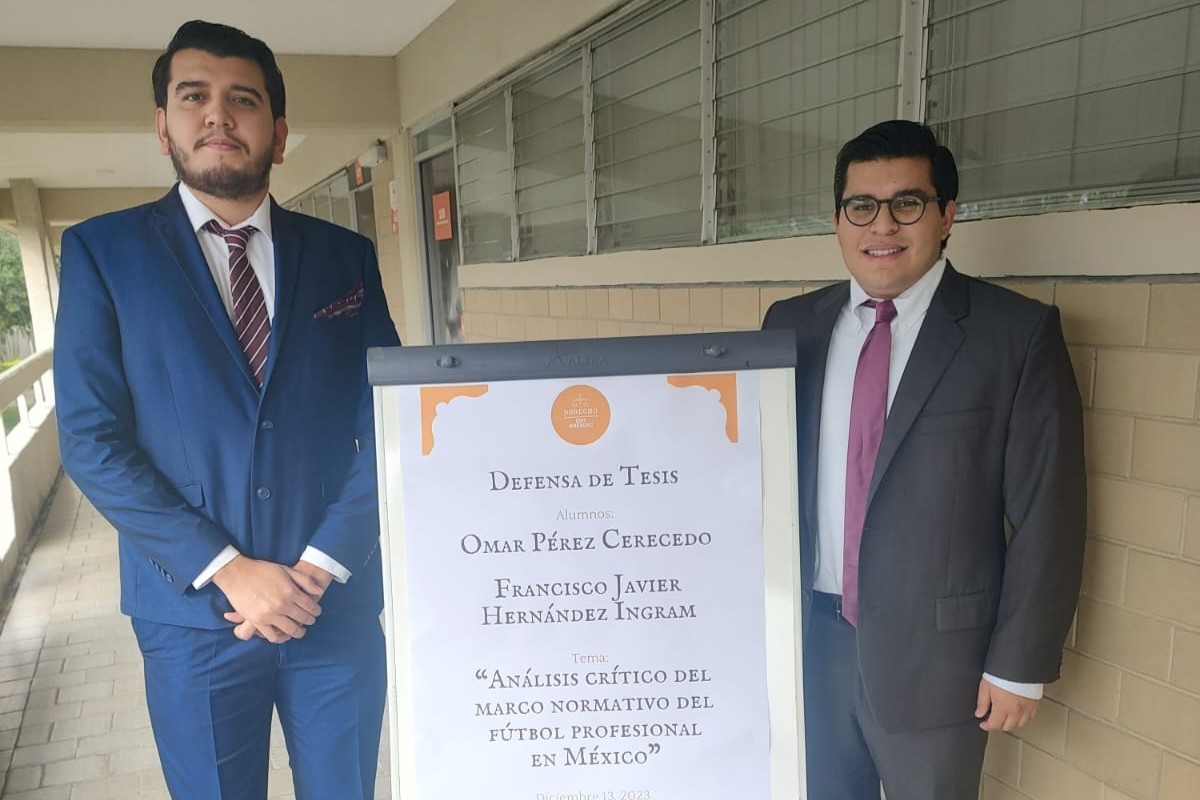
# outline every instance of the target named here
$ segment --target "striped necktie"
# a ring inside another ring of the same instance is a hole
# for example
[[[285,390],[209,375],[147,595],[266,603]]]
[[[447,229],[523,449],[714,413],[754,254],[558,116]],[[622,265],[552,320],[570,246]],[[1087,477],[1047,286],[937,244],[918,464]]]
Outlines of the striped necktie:
[[[205,229],[222,237],[229,248],[229,277],[233,306],[233,325],[247,362],[259,387],[263,384],[270,334],[270,322],[261,286],[250,264],[246,249],[249,238],[257,230],[250,226],[232,230],[221,227],[215,219],[205,224]]]

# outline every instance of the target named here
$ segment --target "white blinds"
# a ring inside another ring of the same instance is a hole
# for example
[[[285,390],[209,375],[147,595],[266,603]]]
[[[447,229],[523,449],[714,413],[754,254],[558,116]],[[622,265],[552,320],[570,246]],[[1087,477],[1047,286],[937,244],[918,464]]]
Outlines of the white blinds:
[[[559,63],[515,85],[513,89],[513,129],[516,177],[515,186],[519,233],[519,253],[521,258],[581,254],[587,252],[583,99],[581,59],[576,57]]]
[[[512,259],[512,176],[508,138],[508,116],[506,93],[501,91],[455,116],[456,148],[463,257],[466,263],[504,261]]]
[[[700,62],[700,0],[661,3],[598,42],[593,49],[593,75],[596,199],[598,249],[603,252],[630,248],[699,243],[702,211],[700,137],[701,71]]]
[[[1132,199],[1194,195],[1200,187],[1200,3],[1151,0],[932,0],[929,24],[928,90],[926,120],[956,155],[960,168],[963,211],[967,216],[1088,205],[1128,204]]]
[[[803,3],[792,0],[718,0],[716,17],[717,219],[720,240],[826,231],[831,229],[833,170],[836,154],[842,143],[875,122],[895,117],[898,101],[900,45],[900,0],[828,0]]]

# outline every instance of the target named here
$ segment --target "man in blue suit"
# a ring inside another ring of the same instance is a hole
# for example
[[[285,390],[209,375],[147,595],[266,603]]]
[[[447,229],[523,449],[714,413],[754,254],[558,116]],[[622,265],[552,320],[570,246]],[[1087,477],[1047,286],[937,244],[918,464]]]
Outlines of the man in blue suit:
[[[144,658],[148,705],[171,797],[199,800],[265,798],[272,709],[277,710],[286,738],[298,798],[372,798],[386,681],[383,637],[378,617],[382,604],[372,407],[364,360],[367,347],[398,345],[371,243],[350,231],[278,208],[267,193],[271,166],[282,162],[287,132],[284,83],[272,53],[264,43],[228,26],[196,21],[183,24],[153,69],[157,134],[181,181],[159,202],[90,220],[65,232],[54,365],[63,467],[119,534],[122,611],[130,616]]]

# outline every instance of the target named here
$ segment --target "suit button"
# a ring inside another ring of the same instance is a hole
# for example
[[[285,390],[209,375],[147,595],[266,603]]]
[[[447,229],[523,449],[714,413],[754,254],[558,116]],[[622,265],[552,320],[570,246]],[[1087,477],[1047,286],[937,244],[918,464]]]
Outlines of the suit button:
[[[267,487],[263,486],[257,488],[256,493],[257,497],[262,500],[268,500],[271,496],[271,490]]]
[[[265,419],[261,421],[259,426],[261,430],[272,430],[274,426],[273,421],[269,419]]]

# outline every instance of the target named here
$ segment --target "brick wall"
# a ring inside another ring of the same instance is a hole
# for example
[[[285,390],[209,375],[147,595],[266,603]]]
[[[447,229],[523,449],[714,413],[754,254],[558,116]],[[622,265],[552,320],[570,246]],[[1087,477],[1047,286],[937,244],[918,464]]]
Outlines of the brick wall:
[[[1191,275],[1182,280],[1048,280],[1006,283],[1016,290],[1059,307],[1084,401],[1089,479],[1089,540],[1080,610],[1064,655],[1063,679],[1049,688],[1036,721],[1016,735],[994,735],[989,745],[981,796],[986,800],[1193,800],[1200,798],[1200,300],[1200,279]],[[465,328],[470,342],[663,334],[756,328],[772,301],[806,290],[797,285],[573,289],[465,290]]]
[[[473,343],[564,338],[586,338],[757,329],[763,314],[773,301],[805,291],[805,285],[796,284],[783,287],[733,286],[700,286],[696,287],[480,290],[464,290],[464,321],[468,341]]]
[[[1144,280],[1112,282],[1065,281],[1030,286],[1062,309],[1064,326],[1084,399],[1089,479],[1089,540],[1081,605],[1064,660],[1064,680],[1049,687],[1037,721],[1016,737],[993,737],[983,795],[988,800],[1017,798],[1187,800],[1200,799],[1200,427],[1197,398],[1200,375],[1200,282],[1190,281],[1153,283]]]

